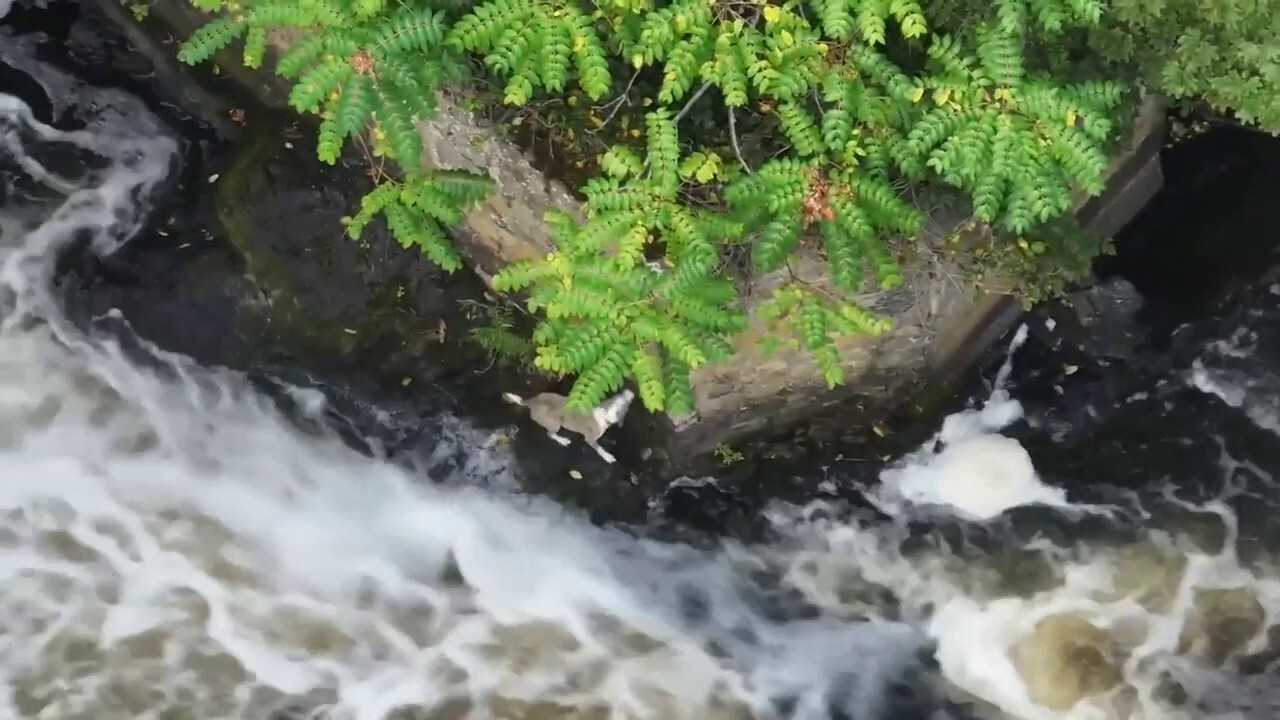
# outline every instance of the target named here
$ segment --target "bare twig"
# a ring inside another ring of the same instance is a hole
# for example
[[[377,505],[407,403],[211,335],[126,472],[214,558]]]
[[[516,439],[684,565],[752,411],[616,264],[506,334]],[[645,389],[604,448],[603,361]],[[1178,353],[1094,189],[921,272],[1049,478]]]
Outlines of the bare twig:
[[[686,103],[674,118],[674,122],[678,122],[686,116],[693,106],[706,92],[712,85],[712,81],[706,81]]]
[[[620,110],[623,105],[630,105],[629,93],[641,71],[638,68],[631,77],[627,85],[618,98],[605,105],[601,106],[597,109],[611,108],[610,112],[602,121],[600,126],[590,132],[594,134],[599,132],[610,123]]]
[[[728,105],[729,128],[731,144],[738,160],[746,173],[750,175],[752,171],[744,158],[739,144],[739,140],[736,129],[736,112],[734,107]]]
[[[837,296],[821,286],[820,283],[826,282],[829,278],[824,276],[813,281],[806,280],[798,275],[789,260],[784,264],[790,280],[806,287],[823,296],[833,303],[839,304],[846,301],[844,299]]]

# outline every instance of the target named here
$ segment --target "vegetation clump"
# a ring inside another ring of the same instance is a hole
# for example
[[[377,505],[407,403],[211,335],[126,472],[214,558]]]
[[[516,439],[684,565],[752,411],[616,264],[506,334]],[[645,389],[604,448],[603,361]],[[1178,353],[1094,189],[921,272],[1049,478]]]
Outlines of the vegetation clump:
[[[1045,291],[1083,271],[1105,244],[1074,229],[1068,215],[1080,195],[1102,191],[1110,151],[1125,129],[1140,88],[1208,101],[1273,128],[1280,127],[1280,101],[1269,91],[1280,53],[1276,14],[1261,1],[1177,0],[1154,4],[1122,0],[191,0],[216,16],[183,44],[180,59],[199,64],[238,41],[245,65],[259,68],[266,59],[270,31],[301,31],[274,70],[293,82],[291,105],[320,117],[316,154],[331,163],[350,139],[371,137],[372,152],[396,161],[403,173],[374,187],[347,226],[353,237],[380,215],[398,240],[450,271],[463,264],[447,233],[490,188],[489,179],[458,171],[423,168],[416,122],[431,115],[441,92],[489,81],[509,106],[590,103],[612,114],[642,108],[642,119],[594,160],[598,173],[581,183],[586,219],[550,216],[557,249],[542,259],[511,264],[495,277],[496,290],[524,292],[539,320],[532,339],[539,369],[577,378],[569,399],[573,408],[588,409],[631,378],[651,411],[688,412],[693,405],[690,371],[731,355],[731,340],[747,325],[740,285],[728,257],[748,257],[753,273],[786,268],[799,252],[823,257],[836,293],[796,280],[780,287],[757,312],[772,322],[778,337],[809,349],[830,385],[844,380],[835,340],[847,334],[884,332],[888,323],[855,300],[862,293],[903,283],[902,259],[926,222],[921,193],[964,208],[982,238],[983,262],[1017,270],[1025,291]]]

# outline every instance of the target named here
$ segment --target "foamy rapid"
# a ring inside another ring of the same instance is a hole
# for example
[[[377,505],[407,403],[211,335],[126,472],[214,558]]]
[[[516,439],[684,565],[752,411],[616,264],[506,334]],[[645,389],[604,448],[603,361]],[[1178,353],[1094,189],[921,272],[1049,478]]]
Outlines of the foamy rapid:
[[[1241,410],[1254,425],[1276,435],[1280,435],[1280,376],[1268,362],[1255,359],[1254,352],[1258,334],[1246,326],[1239,329],[1228,338],[1211,343],[1203,355],[1195,360],[1187,376],[1188,383],[1199,390],[1215,397],[1230,406]]]
[[[1068,507],[1065,492],[1041,481],[1027,452],[1015,441],[998,433],[1022,417],[1022,404],[1010,397],[1006,387],[1016,353],[1027,340],[1028,328],[1022,324],[1015,333],[1004,362],[998,371],[991,394],[979,408],[962,411],[947,417],[938,433],[919,450],[908,455],[882,474],[880,488],[870,497],[882,510],[898,516],[922,512],[950,512],[976,520],[990,520],[1013,508],[1036,504]]]
[[[973,554],[945,539],[837,506],[775,507],[770,517],[781,539],[773,545],[696,549],[599,528],[548,502],[422,478],[295,426],[237,376],[144,346],[146,366],[106,334],[77,331],[62,318],[48,290],[53,259],[68,243],[87,235],[102,253],[135,234],[177,161],[174,142],[144,108],[124,96],[102,93],[88,129],[69,134],[41,126],[17,100],[0,96],[0,147],[28,184],[43,189],[0,210],[9,218],[0,242],[0,717],[70,720],[315,717],[336,720],[408,718],[919,719],[1203,718],[1207,710],[1260,719],[1277,717],[1274,682],[1238,674],[1239,662],[1266,652],[1280,599],[1272,563],[1246,564],[1235,557],[1235,518],[1221,501],[1194,510],[1220,525],[1224,538],[1216,547],[1193,543],[1191,533],[1137,532],[1125,543],[1080,541],[1068,547],[1000,535],[993,552]],[[952,422],[935,443],[894,471],[902,509],[921,502],[945,506],[997,533],[1000,512],[1013,507],[1068,505],[1037,473],[1019,446],[993,435],[1014,409],[1002,395],[981,412]],[[60,143],[100,160],[94,167],[54,168],[41,159]],[[1181,679],[1183,698],[1168,690],[1169,678]]]

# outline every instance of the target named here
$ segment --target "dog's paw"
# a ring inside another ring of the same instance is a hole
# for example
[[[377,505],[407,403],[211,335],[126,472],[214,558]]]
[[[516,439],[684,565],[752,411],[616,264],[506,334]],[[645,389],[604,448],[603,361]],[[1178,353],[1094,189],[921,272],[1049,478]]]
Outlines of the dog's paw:
[[[560,436],[552,435],[551,438],[559,444],[564,447],[568,447],[571,443],[570,439]]]

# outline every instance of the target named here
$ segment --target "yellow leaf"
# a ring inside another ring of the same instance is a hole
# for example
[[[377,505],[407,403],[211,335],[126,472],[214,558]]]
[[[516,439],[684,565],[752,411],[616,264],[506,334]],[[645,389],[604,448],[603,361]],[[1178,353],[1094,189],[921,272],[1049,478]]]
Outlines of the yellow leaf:
[[[908,96],[913,103],[917,103],[920,102],[924,95],[924,89],[921,87],[917,87],[912,90],[908,95]]]
[[[767,22],[774,23],[780,19],[781,15],[781,10],[778,6],[768,5],[763,9],[763,14]]]
[[[933,96],[934,102],[939,105],[946,105],[950,99],[951,93],[951,88],[939,88],[933,92]]]
[[[634,67],[638,69],[644,65],[644,57],[640,54],[636,54],[631,57],[631,61]]]
[[[1072,109],[1067,111],[1066,118],[1066,126],[1070,128],[1074,128],[1076,124],[1078,117],[1077,113]]]
[[[820,55],[825,56],[829,53],[829,46],[825,43],[818,43],[817,48]]]
[[[576,35],[574,39],[573,48],[573,52],[577,53],[582,51],[585,47],[586,42],[584,37],[581,35]]]
[[[641,136],[641,131],[637,128],[632,128],[629,133],[631,137],[637,138]]]
[[[578,100],[577,96],[572,95],[567,98],[566,103],[569,107],[576,107]]]
[[[784,48],[788,48],[793,46],[795,41],[793,36],[788,30],[782,30],[779,35],[780,45]]]
[[[720,158],[716,153],[711,153],[706,156],[706,160],[695,172],[695,178],[698,182],[707,183],[714,179],[717,175],[720,167]]]

